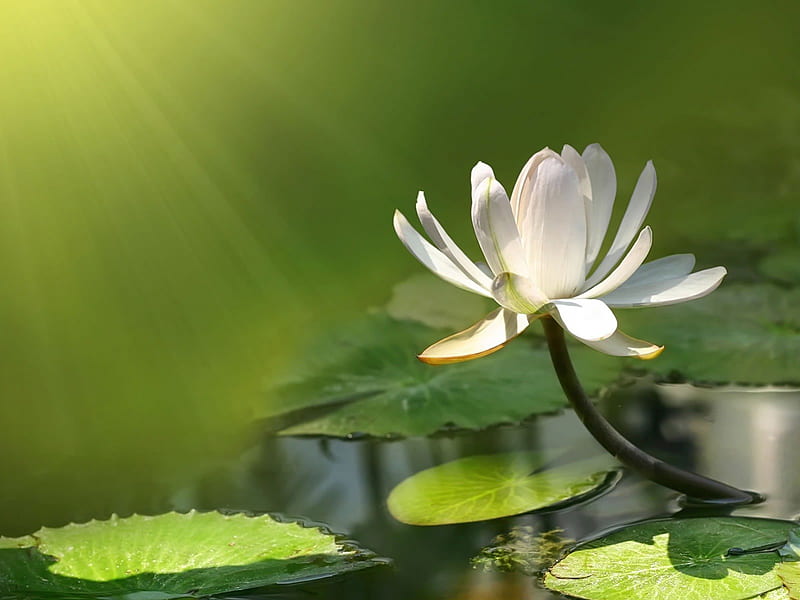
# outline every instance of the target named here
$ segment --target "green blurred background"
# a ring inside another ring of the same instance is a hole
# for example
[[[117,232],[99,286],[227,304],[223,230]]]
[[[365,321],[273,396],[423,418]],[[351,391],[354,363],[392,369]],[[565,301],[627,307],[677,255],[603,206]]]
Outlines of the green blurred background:
[[[800,178],[800,2],[525,1],[177,0],[0,0],[0,453],[0,532],[15,534],[72,520],[162,506],[169,493],[187,483],[208,464],[235,456],[253,440],[252,417],[263,409],[265,387],[296,361],[296,349],[330,324],[385,301],[393,283],[420,269],[391,233],[391,213],[396,206],[411,214],[416,191],[423,188],[435,213],[471,251],[467,175],[476,160],[488,161],[509,188],[528,156],[545,145],[602,143],[615,161],[624,199],[647,159],[655,160],[660,186],[649,222],[655,231],[654,257],[673,251],[697,251],[703,265],[744,248],[766,249],[796,235]]]

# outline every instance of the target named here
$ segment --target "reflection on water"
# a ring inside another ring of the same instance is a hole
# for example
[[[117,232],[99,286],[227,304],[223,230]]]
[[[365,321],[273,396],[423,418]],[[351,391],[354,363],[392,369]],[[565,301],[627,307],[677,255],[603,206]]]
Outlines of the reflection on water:
[[[792,518],[800,514],[800,475],[796,467],[797,458],[795,442],[797,433],[800,429],[800,393],[794,390],[784,389],[759,390],[746,388],[717,390],[692,388],[688,386],[676,386],[664,390],[664,396],[676,406],[694,407],[694,418],[685,422],[702,441],[697,455],[698,469],[715,473],[717,477],[738,486],[754,489],[767,496],[767,501],[763,506],[750,509],[765,515]]]
[[[470,560],[497,535],[524,524],[542,532],[562,528],[566,537],[580,540],[632,521],[679,512],[678,495],[628,473],[611,493],[584,504],[558,511],[455,526],[427,527],[406,526],[391,519],[384,504],[390,490],[406,477],[428,467],[468,455],[540,448],[567,448],[578,454],[592,454],[601,451],[570,410],[515,427],[507,426],[480,432],[400,441],[281,438],[268,437],[233,466],[207,475],[203,480],[172,495],[173,501],[180,509],[224,507],[307,516],[326,523],[394,561],[394,567],[352,575],[335,581],[281,590],[280,597],[431,598],[555,598],[525,577],[484,572],[470,567]],[[702,389],[684,385],[653,386],[641,381],[604,398],[601,408],[621,431],[651,452],[663,458],[747,489],[757,490],[768,495],[764,504],[736,509],[738,515],[790,518],[800,513],[800,477],[794,475],[793,434],[800,422],[800,392],[787,390]],[[274,590],[247,597],[275,597]]]
[[[235,594],[227,598],[275,598],[488,599],[495,598],[552,599],[558,596],[541,589],[534,578],[485,571],[471,566],[471,560],[499,536],[521,526],[540,533],[560,528],[566,538],[582,540],[630,522],[680,512],[678,495],[629,473],[608,494],[559,510],[460,525],[421,527],[400,524],[388,514],[384,501],[393,487],[415,472],[464,456],[534,449],[567,450],[576,458],[603,452],[570,410],[543,417],[518,426],[502,426],[483,431],[401,440],[348,440],[265,436],[247,453],[227,465],[209,464],[152,485],[140,497],[109,489],[108,501],[116,504],[119,513],[218,508],[284,513],[322,522],[395,562],[392,567],[379,567],[328,581]],[[792,518],[800,513],[800,478],[795,467],[794,443],[800,420],[800,391],[777,389],[707,389],[681,385],[658,385],[640,380],[602,398],[601,409],[626,436],[663,459],[767,496],[763,504],[738,508],[735,515]]]

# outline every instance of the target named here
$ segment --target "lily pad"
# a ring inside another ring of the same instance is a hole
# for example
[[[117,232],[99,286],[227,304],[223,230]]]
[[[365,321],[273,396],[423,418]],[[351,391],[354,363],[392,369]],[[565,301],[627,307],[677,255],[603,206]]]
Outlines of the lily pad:
[[[632,525],[581,545],[550,569],[544,580],[546,588],[575,597],[596,600],[741,600],[778,590],[783,585],[774,568],[781,562],[778,552],[727,554],[731,548],[751,549],[785,540],[795,524],[783,521],[751,518],[720,517],[658,520]],[[777,591],[772,597],[781,598]]]
[[[483,358],[453,365],[433,366],[420,363],[415,357],[422,349],[453,331],[432,328],[415,322],[396,320],[383,313],[375,313],[333,332],[324,339],[317,340],[312,350],[295,360],[303,367],[291,380],[270,390],[267,405],[268,428],[287,434],[342,436],[365,434],[376,436],[424,436],[445,428],[478,429],[501,423],[516,423],[531,415],[554,412],[566,406],[566,400],[554,373],[544,339],[537,335],[523,335],[498,352]],[[622,371],[623,361],[575,344],[573,356],[584,386],[591,393],[613,383]]]
[[[276,584],[285,584],[330,576],[375,565],[379,562],[372,553],[341,542],[333,535],[315,527],[307,527],[295,522],[281,522],[270,516],[225,515],[214,512],[202,513],[193,511],[185,514],[171,513],[154,516],[135,516],[68,525],[59,529],[43,528],[34,534],[19,538],[0,538],[0,593],[77,595],[134,600],[165,600],[170,598],[197,597]]]
[[[795,240],[791,245],[786,245],[766,255],[758,264],[758,270],[765,276],[782,283],[796,285],[800,283],[800,242]]]
[[[759,596],[758,595],[759,600],[793,600],[790,596],[788,591],[785,587],[781,587],[774,590],[768,592]]]
[[[415,525],[437,525],[472,522],[514,515],[573,501],[597,491],[613,472],[613,459],[603,456],[572,463],[549,467],[547,456],[540,452],[518,452],[512,453],[473,456],[449,462],[420,472],[406,479],[393,489],[387,500],[389,511],[398,521]]]
[[[726,285],[703,299],[677,305],[650,309],[617,311],[621,327],[632,334],[665,346],[664,352],[655,360],[635,364],[665,377],[678,378],[694,382],[732,382],[754,384],[800,383],[800,371],[796,359],[800,352],[800,289],[783,289],[770,284],[744,285]]]
[[[796,600],[800,599],[800,529],[795,529],[789,533],[789,538],[785,546],[779,551],[784,561],[776,567],[776,571],[784,585],[791,600]]]
[[[451,329],[455,331],[469,323],[476,322],[497,305],[485,298],[458,288],[430,274],[420,273],[407,279],[394,286],[391,299],[386,306],[386,311],[389,316],[399,320],[415,321],[434,328]]]

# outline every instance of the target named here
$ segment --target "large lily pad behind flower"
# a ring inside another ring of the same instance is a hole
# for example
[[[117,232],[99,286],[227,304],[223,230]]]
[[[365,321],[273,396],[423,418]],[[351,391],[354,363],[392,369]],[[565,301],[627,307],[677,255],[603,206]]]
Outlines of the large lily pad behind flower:
[[[800,240],[792,240],[791,243],[787,243],[775,250],[767,254],[757,265],[758,271],[766,277],[784,284],[795,285],[800,284]]]
[[[800,383],[800,309],[800,288],[784,289],[768,284],[746,285],[725,285],[707,297],[688,303],[651,309],[616,311],[621,327],[637,336],[666,346],[665,351],[656,359],[631,365],[651,370],[663,376],[674,372],[690,382],[734,382],[752,384]]]
[[[605,456],[549,467],[547,455],[539,452],[516,452],[500,454],[473,456],[449,462],[420,472],[406,479],[393,489],[387,501],[389,511],[399,521],[415,525],[438,525],[471,522],[509,516],[549,507],[585,496],[601,487],[612,473],[614,462],[612,458]]]
[[[364,568],[378,563],[373,554],[337,540],[335,536],[314,527],[306,527],[294,522],[280,522],[269,516],[224,515],[216,512],[200,513],[193,511],[185,514],[173,513],[154,516],[113,517],[109,520],[67,525],[57,529],[44,528],[32,535],[20,538],[0,538],[0,593],[48,594],[135,598],[139,600],[163,600],[182,597],[197,597],[270,585],[315,579]]]
[[[266,415],[284,434],[314,434],[340,436],[359,433],[377,436],[397,435],[404,436],[426,435],[446,427],[477,429],[500,423],[515,423],[531,415],[552,412],[566,406],[566,400],[553,371],[545,341],[540,336],[524,335],[493,355],[460,364],[433,366],[420,363],[415,356],[426,346],[452,332],[408,321],[400,321],[381,313],[375,313],[340,328],[314,344],[310,352],[296,359],[302,367],[292,380],[270,390]],[[591,393],[613,383],[622,371],[623,360],[602,355],[585,347],[575,345],[574,357],[584,385]]]
[[[644,522],[627,527],[580,546],[551,568],[545,579],[545,587],[574,597],[599,600],[742,600],[770,593],[772,598],[784,597],[781,581],[775,569],[781,559],[777,552],[746,553],[738,555],[727,555],[730,548],[751,549],[785,540],[795,523],[765,519],[721,517],[713,518],[669,519]]]
[[[387,314],[396,319],[406,321],[415,321],[434,328],[450,329],[456,332],[466,324],[477,321],[498,305],[486,298],[460,289],[428,273],[418,273],[397,284],[393,288],[391,297],[385,308]]]

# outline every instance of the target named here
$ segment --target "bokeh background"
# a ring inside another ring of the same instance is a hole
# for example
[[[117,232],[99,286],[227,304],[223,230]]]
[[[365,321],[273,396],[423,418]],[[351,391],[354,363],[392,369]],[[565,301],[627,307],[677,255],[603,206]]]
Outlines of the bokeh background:
[[[468,174],[476,160],[488,161],[509,189],[526,158],[540,147],[601,142],[614,159],[624,200],[647,159],[655,160],[660,187],[649,221],[655,232],[654,257],[675,251],[695,251],[702,266],[730,260],[735,264],[797,236],[800,180],[800,4],[793,0],[724,3],[563,0],[369,2],[364,0],[0,0],[0,499],[0,533],[16,534],[109,513],[156,510],[210,464],[236,456],[258,435],[252,419],[263,409],[269,384],[301,358],[297,350],[329,326],[386,301],[393,284],[420,269],[393,236],[390,217],[395,206],[411,213],[418,188],[454,237],[470,249]]]

